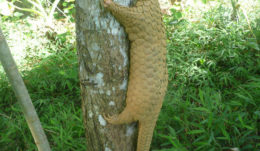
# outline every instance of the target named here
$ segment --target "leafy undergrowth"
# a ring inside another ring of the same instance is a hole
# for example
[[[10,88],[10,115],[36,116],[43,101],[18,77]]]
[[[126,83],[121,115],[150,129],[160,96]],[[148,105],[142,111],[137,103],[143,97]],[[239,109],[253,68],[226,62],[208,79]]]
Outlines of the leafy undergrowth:
[[[60,53],[57,55],[50,56],[44,59],[38,64],[34,66],[32,70],[22,72],[25,82],[44,129],[46,133],[52,148],[52,150],[57,151],[86,150],[86,147],[84,131],[84,126],[82,120],[82,115],[80,107],[81,106],[79,85],[77,73],[77,60],[75,50],[74,52]],[[2,151],[22,150],[31,151],[37,150],[23,115],[20,109],[20,107],[15,98],[5,76],[1,73],[0,92],[0,136],[0,147]]]
[[[27,19],[18,21],[6,20],[0,24],[7,38],[8,43],[16,61],[17,61],[19,68],[22,72],[23,78],[42,124],[48,138],[53,151],[86,151],[86,142],[84,127],[82,119],[81,104],[78,75],[78,66],[76,52],[73,43],[75,39],[72,31],[62,28],[62,23],[58,23],[54,31],[49,29],[34,19],[27,18]],[[8,81],[1,68],[0,73],[0,151],[13,151],[18,150],[29,151],[33,151],[37,150],[34,142],[23,115]],[[15,36],[19,35],[20,39],[16,40]]]
[[[221,5],[203,13],[200,20],[193,22],[180,16],[186,15],[172,8],[173,15],[164,18],[167,27],[168,45],[169,88],[157,125],[153,141],[153,148],[158,150],[181,151],[216,151],[236,149],[243,151],[253,151],[260,150],[260,64],[259,34],[260,28],[260,18],[254,18],[254,12],[251,18],[251,30],[245,17],[241,13],[239,22],[231,20],[231,9]]]

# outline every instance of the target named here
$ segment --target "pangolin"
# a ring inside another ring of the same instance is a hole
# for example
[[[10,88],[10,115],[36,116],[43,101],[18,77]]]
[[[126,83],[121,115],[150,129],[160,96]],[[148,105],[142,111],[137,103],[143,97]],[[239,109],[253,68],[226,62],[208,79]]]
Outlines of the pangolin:
[[[125,109],[118,115],[109,116],[105,116],[105,119],[111,124],[124,124],[138,121],[138,130],[137,151],[149,151],[154,128],[158,117],[167,88],[168,78],[168,74],[166,62],[166,41],[165,30],[158,0],[138,0],[135,6],[129,7],[121,6],[109,0],[104,0],[104,7],[109,10],[124,27],[130,42],[130,66],[128,88],[127,87],[126,105]]]

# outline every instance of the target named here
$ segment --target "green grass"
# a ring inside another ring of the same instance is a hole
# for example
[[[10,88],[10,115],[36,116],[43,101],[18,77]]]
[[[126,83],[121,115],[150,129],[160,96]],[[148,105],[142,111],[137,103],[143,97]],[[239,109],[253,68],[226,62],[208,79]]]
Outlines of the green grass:
[[[46,29],[39,24],[36,29],[40,28],[43,30],[31,30],[32,26],[29,22],[35,21],[28,19],[24,19],[26,20],[13,22],[7,20],[1,23],[2,30],[6,31],[8,43],[12,50],[16,48],[15,44],[16,38],[12,39],[13,35],[22,35],[21,38],[22,46],[24,49],[21,54],[26,54],[22,56],[17,55],[16,51],[12,51],[16,60],[23,60],[18,62],[19,68],[22,72],[23,78],[42,124],[48,138],[53,151],[69,151],[73,150],[82,151],[86,151],[86,143],[84,127],[82,119],[81,104],[78,75],[78,62],[76,52],[73,43],[73,30],[62,31],[58,30],[65,28],[56,27],[55,32],[49,31],[49,36],[47,39],[44,33]],[[16,99],[5,74],[0,69],[0,151],[12,151],[19,150],[33,151],[37,150],[32,137],[18,103],[17,103]],[[51,38],[52,34],[54,34],[54,39]]]
[[[36,109],[53,150],[58,151],[64,150],[67,151],[75,150],[80,151],[86,150],[86,147],[84,131],[84,126],[82,120],[82,115],[80,107],[81,106],[79,85],[77,73],[77,60],[75,52],[61,53],[57,55],[50,56],[44,59],[38,64],[34,66],[32,70],[23,72],[25,82]],[[25,150],[37,150],[23,115],[6,78],[1,73],[0,91],[1,95],[0,104],[0,131],[1,129],[0,138],[0,147],[2,151]]]
[[[238,148],[242,151],[260,151],[260,145],[260,52],[259,48],[260,30],[260,19],[258,13],[249,11],[250,25],[240,10],[240,21],[231,21],[232,10],[224,5],[219,5],[204,12],[200,12],[201,16],[198,21],[192,21],[194,14],[198,14],[198,10],[192,8],[182,11],[172,10],[173,15],[163,17],[167,28],[168,46],[168,52],[169,88],[157,124],[152,143],[152,150],[157,151],[228,151],[232,148]],[[53,151],[80,151],[86,150],[86,146],[82,119],[76,50],[73,44],[73,31],[53,32],[48,34],[49,40],[44,36],[40,36],[45,31],[31,31],[32,25],[25,21],[25,24],[6,20],[0,24],[4,31],[16,32],[15,27],[24,31],[25,55],[25,60],[20,63],[20,68],[25,82],[52,147]],[[0,70],[0,150],[6,151],[21,150],[37,150],[22,113],[5,75]],[[30,39],[35,39],[37,43],[31,42]],[[10,39],[9,43],[15,43]]]
[[[231,10],[220,5],[203,14],[199,23],[194,23],[184,18],[181,18],[180,12],[173,10],[176,15],[165,17],[165,22],[167,27],[168,45],[169,89],[158,122],[153,143],[153,148],[160,150],[193,151],[215,151],[228,150],[232,148],[238,148],[243,151],[253,151],[260,150],[260,134],[259,130],[260,126],[260,73],[259,46],[255,37],[259,31],[259,19],[251,20],[254,28],[253,32],[250,30],[245,18],[241,17],[239,23],[235,22],[230,19]],[[222,12],[228,13],[225,17]],[[174,30],[171,29],[174,24]]]

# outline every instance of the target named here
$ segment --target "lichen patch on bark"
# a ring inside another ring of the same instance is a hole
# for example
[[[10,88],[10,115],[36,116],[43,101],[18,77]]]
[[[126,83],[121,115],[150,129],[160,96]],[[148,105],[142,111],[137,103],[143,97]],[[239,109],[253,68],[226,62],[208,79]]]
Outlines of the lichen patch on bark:
[[[115,102],[114,101],[110,101],[109,104],[109,106],[115,106]]]
[[[130,136],[134,134],[135,130],[135,124],[130,124],[132,125],[127,125],[126,136]]]
[[[112,151],[110,148],[106,147],[105,146],[105,151]]]
[[[126,90],[127,88],[127,80],[125,78],[120,86],[119,85],[120,90]]]
[[[128,59],[126,51],[123,51],[126,49],[122,47],[120,47],[120,52],[123,57],[124,61],[123,66],[126,66],[127,65],[129,60]]]
[[[93,112],[91,111],[89,111],[88,114],[91,119],[93,116]]]
[[[106,93],[109,97],[111,95],[111,91],[109,90],[107,90]]]
[[[106,122],[104,118],[103,119],[102,115],[99,115],[98,118],[100,125],[105,126],[106,126]]]

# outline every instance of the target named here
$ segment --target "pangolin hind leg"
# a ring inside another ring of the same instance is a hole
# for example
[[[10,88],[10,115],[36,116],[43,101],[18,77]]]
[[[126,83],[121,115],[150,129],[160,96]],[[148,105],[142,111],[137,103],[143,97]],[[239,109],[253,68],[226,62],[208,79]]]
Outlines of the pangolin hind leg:
[[[131,114],[131,110],[130,112],[128,107],[124,107],[126,108],[118,115],[108,116],[104,115],[104,117],[108,123],[116,125],[121,124],[125,124],[135,122],[133,115]]]

